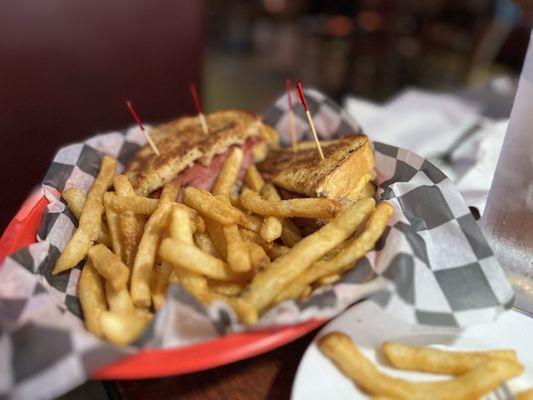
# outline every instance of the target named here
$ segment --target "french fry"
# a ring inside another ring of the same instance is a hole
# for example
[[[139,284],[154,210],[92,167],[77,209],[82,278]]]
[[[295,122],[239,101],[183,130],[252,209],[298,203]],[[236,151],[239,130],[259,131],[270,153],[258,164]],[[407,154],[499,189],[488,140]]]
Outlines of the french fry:
[[[235,272],[246,272],[251,270],[251,262],[249,248],[241,237],[238,227],[235,224],[222,227],[227,247],[227,252],[226,250],[228,266]]]
[[[272,243],[272,245],[268,250],[267,248],[267,252],[271,259],[274,260],[284,255],[290,251],[290,248],[286,246],[277,244],[278,243]]]
[[[244,212],[240,210],[238,210],[241,214],[240,218],[238,222],[238,225],[251,231],[259,233],[262,226],[263,221],[262,218],[260,218],[247,212]]]
[[[90,249],[87,254],[94,267],[98,272],[111,286],[116,292],[126,287],[129,276],[129,269],[120,259],[105,246],[101,244],[97,244]]]
[[[247,241],[251,241],[257,244],[263,248],[266,252],[269,252],[275,245],[275,243],[270,242],[266,242],[258,233],[251,231],[247,229],[240,229],[241,235],[242,238]]]
[[[264,240],[268,242],[272,242],[281,236],[282,230],[282,224],[279,218],[273,217],[266,217],[263,221],[260,231],[260,235]]]
[[[502,359],[492,359],[457,377],[447,381],[427,382],[410,382],[402,379],[391,377],[381,372],[365,357],[348,336],[339,332],[332,332],[323,337],[319,342],[318,347],[341,371],[369,394],[379,396],[385,396],[401,400],[407,400],[432,399],[436,400],[453,399],[458,400],[477,399],[498,387],[502,382],[518,375],[523,371],[523,367],[515,362]]]
[[[227,296],[237,296],[241,292],[245,285],[241,284],[228,282],[211,281],[207,282],[210,290],[216,294]]]
[[[72,268],[82,261],[91,247],[94,241],[98,238],[102,222],[102,215],[104,210],[103,201],[103,195],[112,182],[113,177],[116,167],[116,160],[104,155],[99,172],[89,192],[80,217],[78,227],[58,258],[52,273],[55,275]]]
[[[139,244],[132,271],[130,293],[135,306],[140,307],[149,307],[151,303],[150,282],[153,267],[163,232],[166,228],[172,204],[177,195],[178,188],[171,184],[167,184],[164,188],[159,202],[160,204],[156,211],[149,218],[145,226],[144,232]]]
[[[284,244],[289,247],[293,246],[303,238],[298,228],[291,220],[287,218],[282,218],[282,226],[281,239]]]
[[[123,260],[129,268],[132,268],[136,253],[138,244],[142,236],[145,221],[142,215],[135,215],[132,211],[126,210],[119,213],[119,225],[123,250]],[[124,175],[117,175],[114,179],[114,184],[115,190],[118,195],[123,197],[136,195],[128,178]],[[110,208],[109,199],[108,201],[108,205]]]
[[[336,273],[332,274],[331,274],[321,277],[318,281],[318,285],[320,286],[329,285],[334,283],[338,281],[341,277],[341,275]]]
[[[255,273],[260,272],[266,269],[271,263],[270,259],[262,247],[256,243],[248,239],[247,243],[249,247],[252,268]]]
[[[209,294],[209,290],[206,278],[200,274],[178,266],[174,268],[173,274],[178,280],[179,284],[195,296],[202,302],[208,302],[210,297]]]
[[[194,241],[197,247],[206,253],[218,258],[222,258],[210,237],[207,233],[198,232],[194,234]]]
[[[181,241],[170,238],[165,238],[162,243],[159,252],[162,259],[170,263],[176,267],[181,267],[213,279],[224,281],[239,282],[246,278],[242,274],[238,274],[232,271],[230,267],[224,262],[202,251],[195,246]]]
[[[172,215],[169,230],[170,236],[175,239],[180,240],[191,245],[194,244],[192,231],[190,219],[187,211],[179,206],[174,206],[172,210]]]
[[[170,274],[172,273],[173,269],[171,265],[165,262],[164,262],[159,265],[154,266],[152,277],[152,285],[151,289],[152,297],[152,302],[154,306],[155,310],[159,310],[163,303],[165,299],[169,281]]]
[[[281,238],[283,242],[286,246],[292,247],[299,241],[303,238],[297,226],[289,219],[285,218],[280,219],[282,226]],[[261,194],[266,200],[273,201],[277,201],[282,200],[275,188],[272,184],[269,183],[262,186]]]
[[[221,258],[223,260],[227,260],[227,247],[224,233],[223,226],[216,222],[206,219],[205,224],[206,222],[206,230],[208,235],[215,247],[219,255],[217,258]]]
[[[208,218],[213,220],[223,225],[228,225],[236,223],[242,218],[242,212],[224,201],[218,199],[208,192],[203,190],[191,187],[187,187],[184,192],[184,198],[183,200],[186,205],[196,210],[201,214]]]
[[[524,391],[518,393],[514,396],[515,400],[533,400],[533,388],[531,388]]]
[[[78,295],[83,313],[84,320],[86,328],[92,333],[100,337],[103,335],[100,323],[100,317],[103,312],[107,311],[107,309],[102,279],[92,264],[90,260],[87,260],[83,268],[78,284]]]
[[[256,307],[260,313],[268,307],[284,287],[302,273],[321,257],[344,240],[354,232],[362,222],[369,210],[373,208],[375,203],[374,199],[368,199],[348,207],[335,218],[319,230],[304,238],[287,253],[275,260],[267,270],[255,275],[243,298]]]
[[[78,220],[79,221],[86,198],[84,194],[80,189],[76,188],[70,188],[63,192],[62,195],[71,211]],[[100,230],[96,242],[101,243],[107,246],[111,246],[111,240],[109,232],[106,223],[102,221]]]
[[[338,214],[340,210],[340,203],[334,200],[329,199],[309,198],[297,198],[288,200],[270,201],[262,199],[259,194],[245,187],[241,193],[241,203],[247,209],[257,214],[267,216],[273,216],[281,218],[288,217],[319,218],[331,218]]]
[[[243,154],[242,150],[238,147],[235,147],[231,152],[228,157],[224,163],[212,189],[212,193],[215,195],[219,195],[221,194],[228,195],[232,192],[242,162]]]
[[[150,321],[152,316],[148,313],[134,311],[129,313],[117,313],[109,311],[102,313],[100,320],[104,336],[110,341],[118,345],[127,345],[138,339]]]
[[[118,196],[114,193],[110,193],[108,201],[111,207],[117,212],[131,211],[135,214],[146,215],[150,215],[154,213],[158,207],[159,203],[159,199],[137,196]]]
[[[385,342],[382,346],[383,352],[394,367],[401,369],[428,372],[440,374],[461,375],[493,359],[501,359],[511,361],[518,363],[515,350],[498,350],[475,352],[446,351],[424,346],[416,346],[397,343]]]
[[[112,193],[104,193],[104,201],[105,213],[107,222],[109,229],[111,240],[112,245],[112,249],[115,255],[124,261],[124,256],[122,242],[120,235],[119,215],[109,204],[109,195]]]
[[[261,175],[255,166],[256,165],[251,165],[247,170],[244,177],[244,184],[254,191],[259,193],[262,189],[265,183]]]
[[[159,203],[158,199],[136,196],[128,196],[122,197],[110,192],[109,197],[110,206],[119,213],[126,211],[130,211],[136,214],[149,216],[149,215],[153,214],[158,207]],[[194,224],[195,231],[200,232],[205,232],[205,224],[203,220],[200,216],[197,211],[181,203],[174,203],[186,209],[189,213],[189,215]]]
[[[325,261],[319,261],[284,288],[276,298],[276,303],[291,298],[297,298],[303,289],[314,282],[328,275],[343,273],[348,268],[354,266],[357,261],[373,248],[376,242],[382,234],[393,211],[393,207],[388,203],[382,202],[377,205],[374,211],[367,210],[367,214],[363,215],[363,219],[372,212],[367,222],[365,229],[362,234],[349,242],[336,256]]]
[[[134,307],[129,293],[126,286],[118,290],[115,290],[110,283],[111,282],[106,281],[105,286],[105,293],[107,301],[110,311],[118,313],[128,313],[133,311]]]

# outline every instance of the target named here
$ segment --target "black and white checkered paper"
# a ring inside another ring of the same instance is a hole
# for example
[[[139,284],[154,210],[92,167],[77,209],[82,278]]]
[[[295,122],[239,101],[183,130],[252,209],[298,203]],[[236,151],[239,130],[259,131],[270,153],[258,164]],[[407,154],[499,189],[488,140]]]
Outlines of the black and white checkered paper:
[[[7,258],[0,270],[0,397],[17,399],[54,397],[83,382],[99,367],[146,347],[175,347],[202,341],[231,332],[277,325],[291,324],[315,318],[332,318],[357,300],[370,297],[386,309],[412,323],[458,327],[490,321],[512,305],[514,295],[496,259],[458,191],[440,170],[424,159],[406,150],[380,143],[374,143],[379,199],[389,200],[396,211],[377,246],[337,283],[319,288],[306,301],[285,301],[267,312],[253,328],[240,326],[231,308],[218,300],[206,308],[184,289],[176,285],[170,286],[165,304],[142,337],[132,346],[120,348],[95,337],[84,329],[76,292],[81,265],[58,276],[50,275],[56,260],[77,225],[75,217],[60,199],[60,191],[73,186],[88,190],[98,170],[102,154],[108,154],[117,158],[123,166],[145,140],[136,127],[127,132],[115,132],[96,136],[84,142],[67,146],[58,152],[43,181],[43,190],[49,201],[38,235],[38,241]],[[307,97],[317,130],[323,138],[359,133],[360,127],[345,111],[319,92],[308,90]],[[284,95],[268,111],[262,119],[279,130],[284,144],[289,144],[289,118]],[[300,140],[310,137],[303,109],[298,105],[295,110],[298,136]]]

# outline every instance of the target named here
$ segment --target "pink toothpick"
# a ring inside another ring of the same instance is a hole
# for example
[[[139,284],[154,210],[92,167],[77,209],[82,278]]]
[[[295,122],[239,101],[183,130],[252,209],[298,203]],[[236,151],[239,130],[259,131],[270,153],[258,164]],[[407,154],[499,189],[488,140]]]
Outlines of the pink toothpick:
[[[290,131],[291,137],[293,154],[298,151],[298,144],[296,136],[295,123],[294,113],[293,109],[292,92],[292,85],[290,80],[286,78],[285,84],[287,93],[288,101],[289,113]]]
[[[324,155],[320,145],[318,137],[316,131],[309,109],[308,105],[306,101],[302,86],[301,80],[297,80],[297,88],[301,102],[304,108],[307,118],[310,127],[320,156],[323,161]]]
[[[202,111],[202,110],[195,84],[191,82],[189,86],[190,91],[197,110],[199,120],[203,130],[205,134],[208,134],[208,128],[205,116]]]
[[[160,153],[155,144],[144,127],[138,115],[132,105],[131,101],[127,100],[126,103],[130,111],[137,123],[142,132],[146,138],[149,144],[156,155],[160,155]]]

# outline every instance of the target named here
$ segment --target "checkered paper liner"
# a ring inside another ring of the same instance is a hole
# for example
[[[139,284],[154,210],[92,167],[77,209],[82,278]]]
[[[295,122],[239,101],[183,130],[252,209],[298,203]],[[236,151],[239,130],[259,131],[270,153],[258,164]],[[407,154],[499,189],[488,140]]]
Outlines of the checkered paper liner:
[[[370,298],[386,309],[412,323],[441,326],[461,327],[494,319],[498,314],[512,305],[514,294],[493,254],[458,191],[440,170],[424,159],[406,150],[380,143],[374,143],[379,199],[388,200],[395,207],[395,213],[377,246],[337,283],[319,288],[305,301],[285,301],[264,314],[256,326],[249,328],[240,326],[232,309],[224,302],[216,301],[206,307],[178,285],[170,286],[165,303],[141,338],[132,346],[120,348],[97,338],[84,329],[76,289],[82,263],[70,271],[56,276],[51,274],[55,261],[77,226],[76,218],[60,199],[60,192],[73,186],[88,190],[98,171],[102,154],[108,154],[118,159],[122,167],[145,140],[138,129],[134,128],[127,131],[103,134],[63,148],[56,155],[43,181],[44,193],[50,202],[37,235],[38,241],[7,258],[0,270],[0,398],[52,398],[85,381],[97,368],[146,347],[175,347],[206,340],[229,332],[295,323],[315,318],[331,318],[359,299]],[[319,92],[309,89],[306,94],[317,130],[323,139],[361,132],[360,127],[343,109]],[[277,129],[285,146],[290,143],[287,98],[283,95],[265,114],[263,120]],[[311,137],[303,110],[299,105],[295,110],[297,134],[300,140]]]

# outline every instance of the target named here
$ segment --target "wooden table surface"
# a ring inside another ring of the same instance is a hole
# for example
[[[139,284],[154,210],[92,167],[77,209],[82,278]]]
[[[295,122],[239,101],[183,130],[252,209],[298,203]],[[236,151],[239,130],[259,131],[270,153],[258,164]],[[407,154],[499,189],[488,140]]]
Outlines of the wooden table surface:
[[[299,339],[280,348],[255,357],[206,371],[174,377],[127,381],[116,381],[106,385],[111,398],[131,400],[142,399],[182,399],[189,400],[206,399],[210,400],[227,399],[274,399],[278,400],[289,399],[294,378],[298,365],[306,349],[320,328],[318,328]]]

